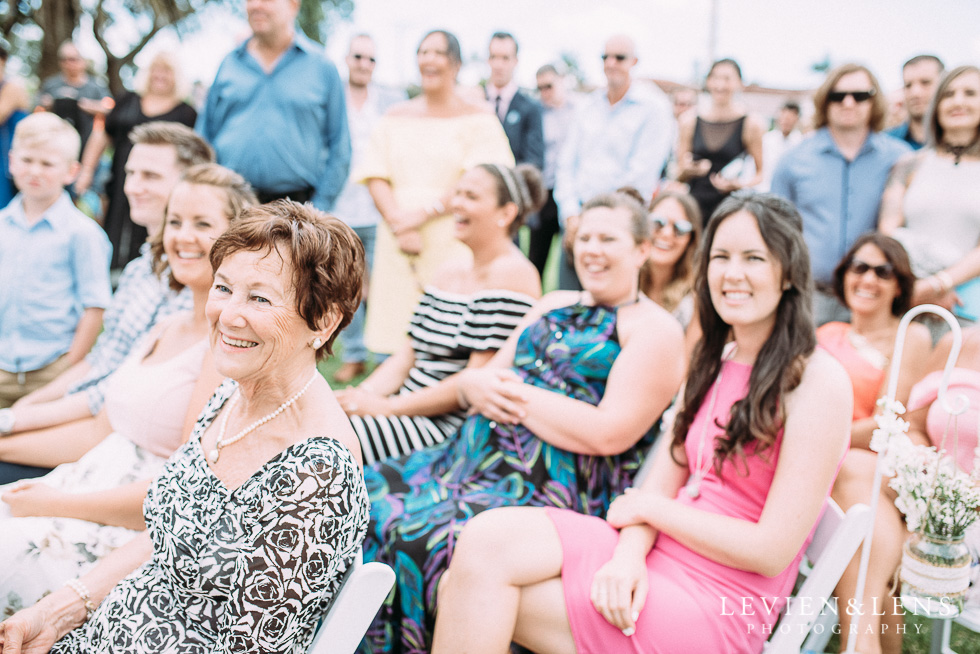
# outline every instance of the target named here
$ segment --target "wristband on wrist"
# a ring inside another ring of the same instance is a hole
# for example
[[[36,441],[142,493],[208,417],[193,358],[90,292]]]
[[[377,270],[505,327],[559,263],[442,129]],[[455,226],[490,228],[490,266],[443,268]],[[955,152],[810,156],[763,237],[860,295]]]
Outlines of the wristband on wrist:
[[[951,276],[945,270],[941,270],[934,275],[941,288],[941,294],[947,293],[953,289],[954,284]]]
[[[86,613],[86,620],[90,619],[96,609],[95,605],[91,600],[91,595],[85,585],[78,578],[67,580],[65,585],[73,590],[83,602]]]
[[[12,432],[15,424],[15,417],[13,409],[9,408],[0,409],[0,436],[7,436]]]

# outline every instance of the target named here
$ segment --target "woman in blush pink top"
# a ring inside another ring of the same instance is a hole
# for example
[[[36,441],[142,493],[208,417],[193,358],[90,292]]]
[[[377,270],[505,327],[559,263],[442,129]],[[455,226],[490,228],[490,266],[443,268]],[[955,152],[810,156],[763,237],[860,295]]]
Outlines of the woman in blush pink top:
[[[802,221],[793,206],[775,196],[737,193],[724,201],[710,221],[700,250],[695,290],[704,337],[695,350],[672,438],[662,438],[651,472],[641,489],[631,489],[612,503],[605,520],[565,511],[517,508],[495,509],[474,518],[463,532],[441,591],[433,652],[505,652],[512,640],[536,652],[643,653],[758,652],[791,591],[801,559],[847,446],[851,412],[851,395],[845,371],[829,354],[815,348],[809,258],[802,237]]]
[[[90,569],[105,555],[132,539],[135,531],[144,529],[142,503],[149,481],[159,473],[172,453],[179,447],[219,381],[207,344],[207,324],[204,309],[213,278],[208,256],[214,240],[226,230],[243,207],[255,202],[247,183],[238,174],[211,163],[189,169],[170,197],[164,228],[155,245],[167,254],[172,286],[190,288],[194,298],[193,312],[172,315],[159,324],[111,377],[107,388],[105,414],[112,432],[76,462],[61,465],[40,479],[17,482],[0,489],[0,618],[8,617]]]

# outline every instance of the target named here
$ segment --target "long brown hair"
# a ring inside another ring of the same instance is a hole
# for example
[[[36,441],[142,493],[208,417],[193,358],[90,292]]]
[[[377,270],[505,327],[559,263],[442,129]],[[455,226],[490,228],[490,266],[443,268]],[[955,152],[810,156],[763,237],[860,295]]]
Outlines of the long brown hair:
[[[867,67],[853,63],[847,63],[832,70],[814,94],[813,99],[815,111],[813,122],[816,129],[828,126],[827,110],[829,105],[828,95],[843,76],[857,72],[862,72],[867,75],[871,83],[871,90],[875,93],[870,99],[872,106],[869,127],[872,132],[881,131],[884,127],[887,110],[887,103],[881,88],[876,78]]]
[[[943,76],[938,85],[929,106],[925,123],[926,129],[926,140],[931,147],[938,147],[944,143],[945,131],[939,122],[938,106],[952,81],[965,74],[971,73],[980,75],[980,68],[970,65],[964,65],[953,69]],[[978,127],[971,142],[964,153],[972,156],[980,156],[980,126]]]
[[[754,441],[762,451],[772,445],[784,422],[784,405],[782,398],[799,384],[806,360],[815,349],[816,341],[812,309],[813,285],[808,251],[802,236],[802,219],[792,204],[774,195],[737,191],[724,200],[709,221],[697,258],[695,288],[698,318],[703,334],[693,353],[681,408],[674,423],[672,455],[683,446],[694,418],[720,371],[723,351],[730,333],[730,326],[721,319],[711,300],[707,277],[710,250],[719,225],[736,212],[746,211],[754,216],[767,249],[780,262],[784,289],[778,305],[773,329],[759,353],[751,371],[748,394],[733,405],[724,436],[715,440],[715,467],[719,472],[724,461],[735,456],[744,457],[744,448]]]

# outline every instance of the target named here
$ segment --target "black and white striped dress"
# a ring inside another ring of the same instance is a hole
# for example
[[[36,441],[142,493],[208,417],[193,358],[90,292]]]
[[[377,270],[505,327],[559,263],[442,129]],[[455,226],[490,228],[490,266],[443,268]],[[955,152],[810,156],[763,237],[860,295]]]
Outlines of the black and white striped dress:
[[[523,294],[500,289],[487,290],[471,295],[463,295],[428,287],[423,294],[412,318],[409,333],[415,356],[415,364],[398,394],[407,393],[432,386],[465,367],[472,352],[500,349],[510,334],[533,304],[533,298]],[[454,412],[431,417],[390,415],[368,416],[351,416],[351,422],[361,442],[365,465],[389,458],[398,457],[443,441],[457,430],[465,418],[465,411]]]

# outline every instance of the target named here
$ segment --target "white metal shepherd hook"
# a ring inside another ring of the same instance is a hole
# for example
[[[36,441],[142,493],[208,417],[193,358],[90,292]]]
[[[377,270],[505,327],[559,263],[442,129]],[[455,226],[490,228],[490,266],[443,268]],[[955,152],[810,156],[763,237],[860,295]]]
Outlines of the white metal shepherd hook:
[[[937,305],[927,304],[913,307],[902,318],[897,332],[893,355],[890,362],[889,379],[886,397],[888,401],[894,401],[897,389],[901,360],[907,329],[913,318],[925,313],[933,313],[944,319],[952,330],[953,344],[944,369],[938,393],[938,400],[945,411],[951,415],[959,415],[965,412],[970,404],[968,398],[961,394],[951,399],[947,393],[950,379],[962,345],[962,334],[960,326],[951,312]],[[862,548],[855,597],[859,601],[863,597],[870,556],[870,550],[883,473],[882,467],[889,444],[887,440],[882,450],[878,452],[875,473],[869,505],[871,510],[871,517]],[[857,611],[854,617],[855,633],[860,633],[860,621],[864,611]],[[846,654],[855,654],[856,638],[849,638]]]

